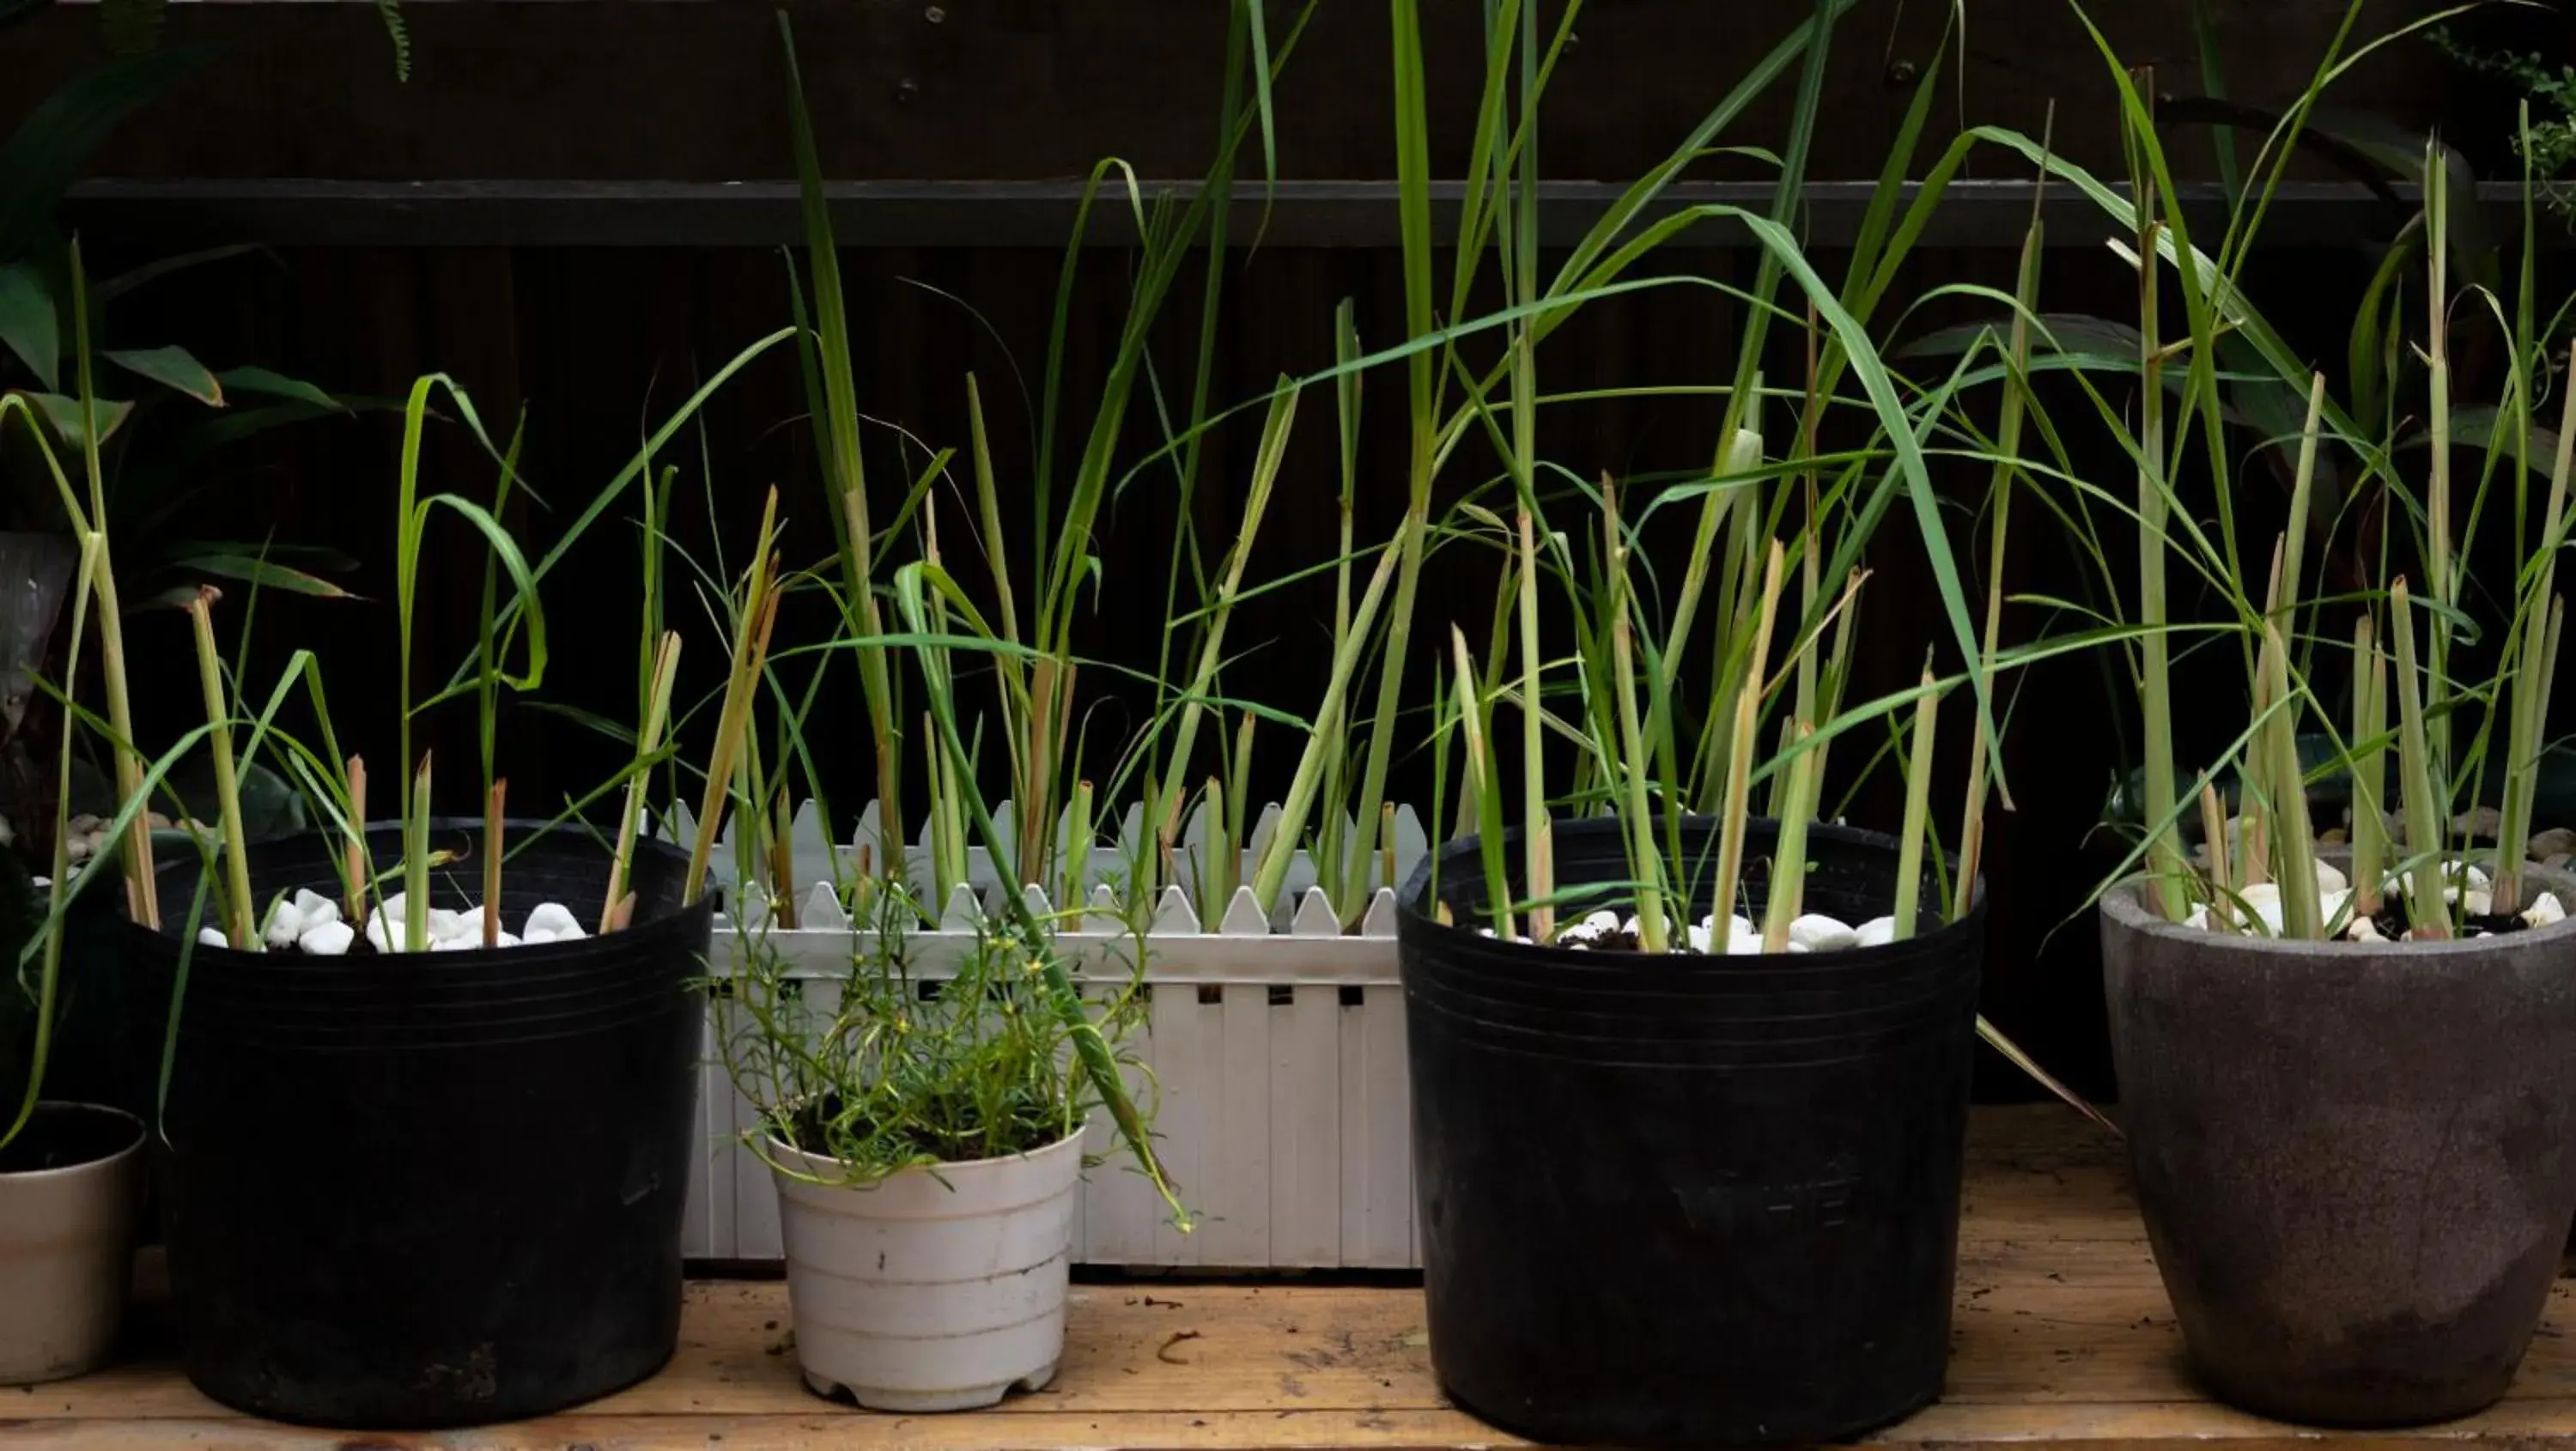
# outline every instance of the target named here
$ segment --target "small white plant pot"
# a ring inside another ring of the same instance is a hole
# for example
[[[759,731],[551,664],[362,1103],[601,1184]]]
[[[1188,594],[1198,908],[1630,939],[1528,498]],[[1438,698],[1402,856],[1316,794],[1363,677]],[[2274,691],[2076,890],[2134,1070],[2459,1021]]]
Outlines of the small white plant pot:
[[[865,1409],[901,1412],[962,1410],[993,1406],[1015,1387],[1035,1391],[1051,1381],[1061,1357],[1074,1219],[1081,1176],[1080,1133],[1030,1154],[904,1170],[866,1188],[810,1183],[781,1171],[776,1176],[797,1354],[808,1386],[827,1397],[845,1390]],[[845,1172],[835,1161],[807,1155],[773,1139],[767,1148],[775,1162],[829,1180]]]
[[[134,1229],[141,1189],[143,1131],[140,1121],[113,1108],[46,1102],[26,1128],[29,1135],[48,1134],[77,1150],[77,1161],[0,1174],[0,1385],[22,1385],[78,1376],[103,1364],[114,1351],[130,1287]]]

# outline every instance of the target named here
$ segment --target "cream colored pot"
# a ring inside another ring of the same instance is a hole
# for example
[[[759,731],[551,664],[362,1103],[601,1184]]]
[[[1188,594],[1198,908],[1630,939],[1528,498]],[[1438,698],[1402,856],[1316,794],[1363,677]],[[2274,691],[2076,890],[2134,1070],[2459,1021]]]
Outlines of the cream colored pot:
[[[0,1157],[0,1384],[27,1384],[77,1376],[102,1364],[114,1350],[130,1286],[135,1222],[142,1186],[144,1126],[131,1115],[105,1106],[41,1103],[19,1136]]]

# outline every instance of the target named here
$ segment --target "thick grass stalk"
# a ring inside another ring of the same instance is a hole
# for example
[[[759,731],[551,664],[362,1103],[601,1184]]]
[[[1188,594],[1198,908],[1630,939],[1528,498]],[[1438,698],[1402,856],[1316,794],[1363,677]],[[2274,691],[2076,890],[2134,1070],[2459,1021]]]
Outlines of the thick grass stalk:
[[[429,906],[430,827],[432,792],[432,752],[422,752],[405,813],[405,847],[403,865],[406,898],[402,948],[411,952],[426,952],[430,948],[427,925]],[[387,923],[389,939],[393,924]]]
[[[483,863],[482,944],[486,949],[497,948],[500,928],[505,811],[507,780],[502,778],[493,781],[488,793],[485,816],[485,846]]]
[[[1900,941],[1916,934],[1929,807],[1929,796],[1939,699],[1933,672],[1928,661],[1921,678],[1922,693],[1917,702],[1908,767],[1906,800],[1893,907],[1893,934]]]
[[[2555,650],[2548,640],[2556,627],[2555,559],[2560,546],[2572,466],[2576,466],[2576,386],[2563,388],[2562,411],[2535,576],[2520,606],[2525,623],[2520,652],[2523,668],[2513,673],[2506,785],[2493,879],[2494,901],[2519,904],[2549,701],[2550,674],[2555,664]],[[2571,353],[2571,367],[2576,367],[2576,353]]]
[[[2451,764],[2449,714],[2447,710],[2450,631],[2447,611],[2458,603],[2453,558],[2450,451],[2453,432],[2450,359],[2447,339],[2448,279],[2447,165],[2438,138],[2430,138],[2422,174],[2425,180],[2427,280],[2427,345],[2424,351],[2428,393],[2429,480],[2426,507],[2426,558],[2435,608],[2428,610],[2426,652],[2429,673],[2425,683],[2427,750],[2432,771],[2447,780]]]
[[[2372,618],[2366,612],[2355,623],[2353,651],[2352,796],[2352,886],[2355,917],[2374,916],[2380,908],[2387,853],[2385,746],[2379,741],[2386,731],[2386,658],[2375,641]]]
[[[644,719],[640,722],[636,756],[621,809],[608,889],[602,905],[599,931],[603,934],[611,930],[609,924],[628,891],[633,850],[645,808],[653,757],[660,751],[681,647],[681,636],[675,630],[663,633],[654,655]]]
[[[232,947],[250,951],[260,944],[248,875],[246,838],[240,815],[238,782],[231,729],[231,711],[222,676],[221,657],[212,630],[211,605],[221,594],[211,586],[202,586],[188,605],[198,657],[198,670],[204,706],[211,729],[210,738],[223,841],[225,893],[220,908]]]
[[[2202,826],[2207,858],[2208,910],[2212,925],[2223,932],[2233,930],[2235,889],[2230,869],[2231,851],[2227,837],[2226,814],[2215,786],[2205,773],[2199,791]]]
[[[352,755],[347,759],[345,773],[350,804],[348,817],[349,833],[343,848],[344,919],[355,928],[363,928],[367,920],[367,906],[370,882],[366,843],[367,805],[367,773],[362,757]]]
[[[2262,662],[2268,678],[2268,692],[2277,705],[2263,732],[2269,755],[2270,813],[2279,861],[2279,882],[2284,937],[2313,941],[2324,935],[2315,857],[2315,842],[2307,805],[2304,779],[2296,743],[2299,712],[2288,677],[2288,644],[2277,621],[2265,622]],[[2291,532],[2296,534],[2303,526],[2294,514]]]
[[[1462,630],[1451,625],[1455,684],[1466,762],[1464,786],[1475,813],[1479,851],[1486,877],[1488,911],[1496,934],[1507,939],[1516,935],[1509,880],[1502,839],[1504,813],[1487,724],[1486,708],[1477,689],[1478,674]]]
[[[1653,768],[1641,729],[1635,693],[1636,673],[1626,536],[1619,516],[1615,483],[1606,475],[1602,481],[1602,511],[1607,588],[1606,615],[1613,660],[1612,688],[1618,733],[1619,774],[1625,791],[1621,806],[1636,897],[1639,949],[1654,954],[1669,950],[1670,936],[1665,915],[1664,862],[1656,844],[1648,790]],[[1534,778],[1539,765],[1534,758],[1529,768]]]
[[[1532,940],[1543,943],[1554,940],[1555,910],[1547,901],[1553,895],[1552,826],[1544,780],[1542,670],[1539,623],[1537,558],[1533,499],[1523,498],[1517,516],[1518,567],[1516,585],[1519,642],[1522,667],[1520,712],[1522,728],[1525,869],[1528,893],[1534,903],[1530,915]],[[1624,677],[1619,686],[1624,698],[1627,688]]]
[[[97,559],[89,577],[98,611],[101,673],[114,740],[112,747],[120,810],[140,795],[144,764],[135,736],[128,685],[121,607],[107,530],[106,482],[92,365],[91,315],[82,251],[76,238],[68,249],[73,285],[75,350],[85,472],[90,500],[85,530],[96,535]],[[149,824],[143,811],[136,811],[121,845],[130,918],[157,932],[161,925]]]
[[[1807,816],[1794,810],[1776,821],[1775,847],[1763,931],[1764,952],[1778,953],[1787,951],[1790,926],[1798,913],[1806,864]],[[1806,748],[1814,730],[1810,721],[1795,721],[1789,744],[1796,753],[1786,773],[1790,783],[1787,797],[1792,803],[1806,799],[1815,767],[1816,752]],[[1900,888],[1901,898],[1910,904],[1912,894]]]
[[[2172,738],[2165,568],[2169,498],[2164,484],[2163,351],[2158,325],[2158,224],[2148,201],[2140,202],[2137,250],[2139,280],[2141,380],[2138,397],[2140,416],[2137,492],[2140,609],[2139,682],[2144,720],[2144,817],[2149,833],[2146,902],[2170,920],[2181,920],[2187,909],[2179,844],[2172,820],[2177,799]]]
[[[1783,551],[1776,538],[1769,544],[1755,632],[1736,699],[1720,818],[1720,851],[1713,899],[1716,924],[1722,929],[1733,912],[1745,854],[1753,746],[1763,689],[1764,674],[1781,585]],[[1711,944],[1723,950],[1722,941]]]
[[[737,621],[728,682],[708,763],[707,775],[683,896],[684,904],[694,903],[703,893],[707,870],[750,722],[779,600],[774,588],[776,489],[768,490],[757,545],[748,573],[742,609]],[[899,869],[899,861],[890,845],[888,867]]]
[[[1070,838],[1062,855],[1065,867],[1061,903],[1069,909],[1081,906],[1087,894],[1090,855],[1095,831],[1094,785],[1089,779],[1076,781],[1071,802]]]
[[[2442,800],[2435,786],[2406,580],[2401,577],[2391,585],[2391,632],[2395,645],[2398,702],[2400,710],[2400,772],[2407,828],[2406,854],[2412,863],[2406,895],[2409,920],[2417,938],[2440,938],[2448,935],[2448,916],[2444,904]]]

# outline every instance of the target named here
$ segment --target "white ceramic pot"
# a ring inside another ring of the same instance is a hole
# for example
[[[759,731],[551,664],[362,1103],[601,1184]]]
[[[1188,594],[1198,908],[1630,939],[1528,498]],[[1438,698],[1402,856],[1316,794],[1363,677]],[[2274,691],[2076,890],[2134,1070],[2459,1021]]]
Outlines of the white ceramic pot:
[[[130,1287],[134,1222],[141,1192],[143,1124],[119,1110],[84,1104],[43,1103],[8,1153],[11,1164],[32,1161],[29,1168],[0,1171],[0,1384],[29,1384],[79,1375],[103,1363],[114,1349]]]
[[[993,1406],[1015,1387],[1038,1390],[1051,1381],[1060,1358],[1081,1155],[1079,1133],[1030,1154],[905,1170],[864,1188],[809,1183],[781,1171],[776,1177],[797,1351],[808,1386],[827,1397],[845,1389],[863,1408],[907,1413]],[[840,1164],[770,1141],[772,1159],[828,1181],[843,1173]]]

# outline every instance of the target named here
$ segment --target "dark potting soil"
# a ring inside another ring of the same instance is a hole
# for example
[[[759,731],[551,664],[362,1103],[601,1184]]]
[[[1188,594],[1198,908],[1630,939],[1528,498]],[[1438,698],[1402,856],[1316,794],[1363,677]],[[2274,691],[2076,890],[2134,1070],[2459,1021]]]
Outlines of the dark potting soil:
[[[40,1106],[19,1135],[4,1148],[0,1148],[0,1174],[31,1173],[75,1167],[108,1159],[132,1146],[141,1136],[140,1124],[121,1115],[74,1106]]]
[[[2531,925],[2517,915],[2488,914],[2467,917],[2461,922],[2459,936],[2465,938],[2524,931]],[[2398,941],[2411,926],[2402,898],[2390,898],[2372,919],[2374,925],[2383,937],[2392,942]]]

